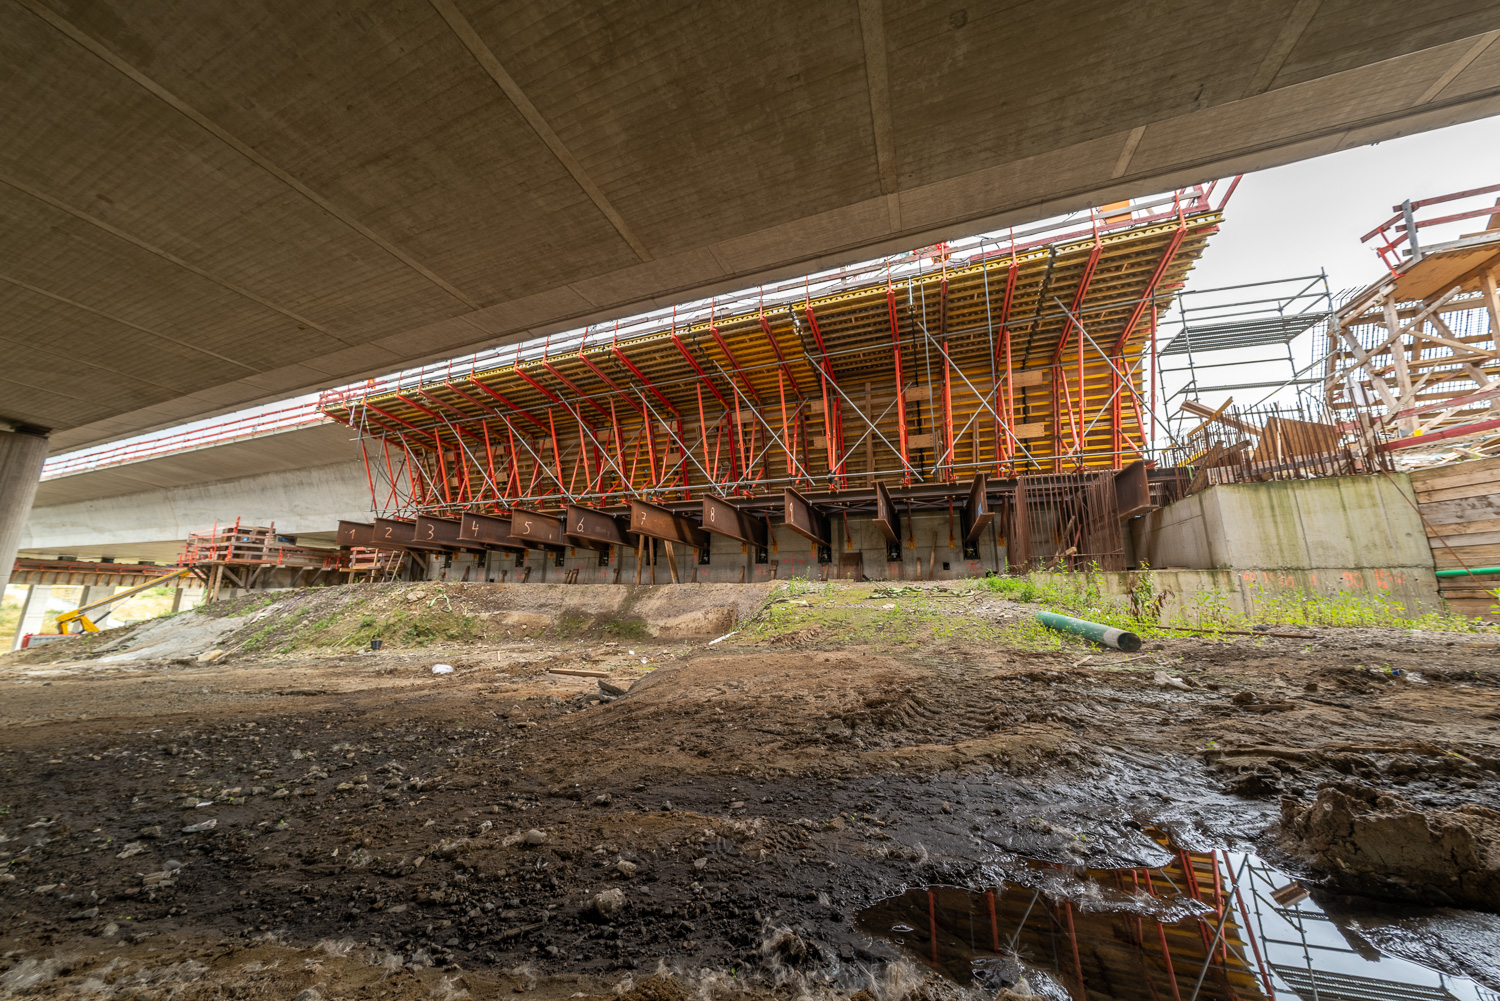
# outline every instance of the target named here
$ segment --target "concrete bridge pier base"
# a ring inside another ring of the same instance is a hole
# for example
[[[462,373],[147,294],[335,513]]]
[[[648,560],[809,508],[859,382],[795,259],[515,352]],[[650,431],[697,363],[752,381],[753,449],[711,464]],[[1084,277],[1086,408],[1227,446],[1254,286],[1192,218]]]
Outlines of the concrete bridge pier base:
[[[46,434],[32,429],[20,428],[10,431],[0,431],[0,593],[3,593],[11,575],[19,542],[30,512],[48,450]]]
[[[15,632],[11,640],[10,650],[18,649],[24,636],[40,631],[51,596],[51,587],[47,585],[29,585]]]

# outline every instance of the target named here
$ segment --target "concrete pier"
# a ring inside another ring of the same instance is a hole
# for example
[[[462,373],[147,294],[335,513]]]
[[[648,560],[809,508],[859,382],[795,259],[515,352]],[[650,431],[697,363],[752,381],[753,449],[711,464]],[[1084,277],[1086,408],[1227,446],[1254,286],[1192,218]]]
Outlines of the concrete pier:
[[[30,512],[48,449],[46,434],[26,427],[0,432],[0,594],[8,583],[19,543]]]

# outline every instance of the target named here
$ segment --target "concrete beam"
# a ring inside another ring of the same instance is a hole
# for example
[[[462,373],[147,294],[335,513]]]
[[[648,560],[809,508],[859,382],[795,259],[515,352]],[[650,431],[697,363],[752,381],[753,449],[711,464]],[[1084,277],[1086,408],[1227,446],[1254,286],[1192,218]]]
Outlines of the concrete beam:
[[[240,478],[138,492],[133,494],[53,504],[34,508],[21,536],[19,547],[26,555],[53,557],[62,554],[86,558],[109,556],[174,562],[189,533],[240,520],[246,524],[275,525],[277,533],[333,543],[339,521],[369,521],[371,501],[362,463],[347,462],[288,472],[264,473]]]

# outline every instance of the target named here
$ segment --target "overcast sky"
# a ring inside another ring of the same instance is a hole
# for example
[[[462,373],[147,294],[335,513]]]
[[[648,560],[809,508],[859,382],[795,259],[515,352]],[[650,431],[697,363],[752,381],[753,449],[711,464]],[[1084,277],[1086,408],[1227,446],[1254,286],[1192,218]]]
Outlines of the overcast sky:
[[[1202,289],[1327,271],[1332,290],[1366,285],[1379,277],[1383,270],[1373,250],[1358,239],[1391,215],[1391,207],[1408,198],[1414,200],[1500,183],[1500,118],[1493,118],[1341,152],[1244,176],[1228,205],[1223,229],[1214,238],[1191,276],[1189,288]],[[1468,233],[1485,227],[1483,218],[1455,226]]]
[[[1332,293],[1367,286],[1386,272],[1373,249],[1358,238],[1389,218],[1397,204],[1500,183],[1500,117],[1341,152],[1244,176],[1227,207],[1224,222],[1188,279],[1189,293],[1326,272]],[[1274,388],[1293,376],[1284,346],[1271,345],[1195,356],[1197,364],[1239,362],[1243,367],[1199,369],[1198,390],[1187,395],[1214,407],[1231,396],[1238,406],[1254,405],[1268,398],[1290,403],[1295,390]],[[1163,357],[1163,414],[1197,423],[1197,418],[1181,417],[1179,390],[1186,389],[1187,373],[1164,371],[1185,364],[1185,355]],[[1488,220],[1479,218],[1420,232],[1425,244],[1484,229]],[[1307,366],[1324,347],[1311,331],[1294,341],[1295,367]],[[1494,194],[1418,211],[1418,219],[1494,204]],[[1187,295],[1185,302],[1198,305],[1256,296],[1260,289],[1216,295]],[[1176,306],[1160,326],[1165,340],[1178,331]]]

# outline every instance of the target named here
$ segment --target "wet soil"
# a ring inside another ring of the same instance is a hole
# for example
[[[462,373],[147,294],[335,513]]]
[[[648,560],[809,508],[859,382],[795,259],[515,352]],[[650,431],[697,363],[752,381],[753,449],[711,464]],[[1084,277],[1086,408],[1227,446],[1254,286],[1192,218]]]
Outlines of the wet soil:
[[[1071,646],[1037,652],[954,633],[942,642],[852,645],[822,626],[765,636],[749,628],[727,640],[484,639],[411,651],[238,653],[212,661],[0,661],[0,863],[0,995],[156,997],[491,997],[521,991],[555,998],[628,992],[649,1001],[686,989],[722,994],[800,991],[816,984],[885,997],[943,988],[903,972],[900,947],[859,927],[859,910],[918,885],[994,886],[1024,858],[1098,868],[1160,865],[1156,828],[1189,850],[1255,845],[1287,870],[1318,879],[1317,861],[1286,856],[1277,845],[1282,796],[1311,803],[1324,782],[1362,782],[1434,812],[1500,801],[1500,662],[1493,637],[1315,628],[1315,639],[1153,640],[1135,657]],[[1478,915],[1461,935],[1482,939],[1497,927],[1482,911]],[[550,671],[593,671],[625,696],[609,699],[594,677]]]

